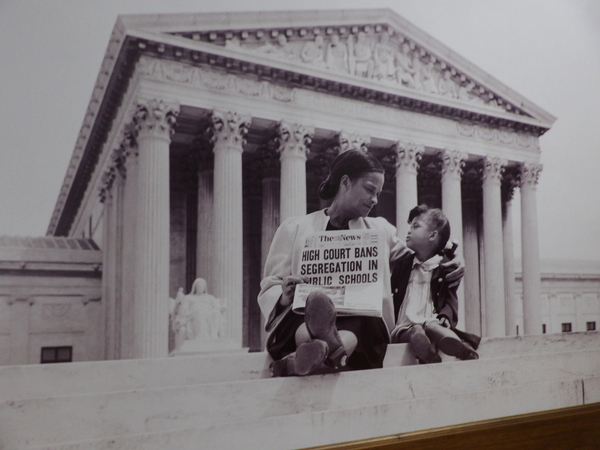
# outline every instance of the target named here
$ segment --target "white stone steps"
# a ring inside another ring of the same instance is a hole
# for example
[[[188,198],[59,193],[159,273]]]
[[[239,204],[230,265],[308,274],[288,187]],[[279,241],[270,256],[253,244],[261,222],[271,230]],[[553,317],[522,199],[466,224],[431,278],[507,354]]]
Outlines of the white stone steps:
[[[340,409],[256,418],[245,421],[156,432],[143,433],[51,445],[28,447],[43,450],[139,449],[150,450],[182,450],[258,448],[268,450],[279,450],[303,448],[437,427],[577,405],[581,403],[581,380],[569,380],[526,384],[520,386],[425,397],[382,404],[350,407]]]
[[[600,349],[502,357],[479,360],[423,366],[402,367],[319,376],[222,382],[99,393],[78,394],[4,401],[0,405],[0,437],[8,436],[18,449],[28,445],[58,444],[68,440],[72,432],[81,440],[97,440],[110,436],[119,437],[149,433],[166,433],[183,429],[212,429],[234,424],[258,421],[270,418],[329,411],[333,413],[349,409],[373,407],[386,409],[389,404],[479,392],[495,392],[514,389],[533,384],[545,383],[557,387],[556,383],[571,382],[579,383],[577,404],[581,404],[583,393],[581,379],[594,377],[600,373]],[[92,384],[95,380],[95,373],[82,373],[78,375]],[[528,396],[513,396],[513,402],[528,402]],[[28,423],[35,423],[35,435],[31,435],[31,428],[22,424],[24,420]],[[141,361],[128,361],[132,366]]]
[[[42,397],[50,394],[54,396],[68,395],[74,392],[80,393],[105,392],[207,383],[258,379],[270,377],[269,365],[270,359],[266,353],[228,353],[217,355],[191,356],[181,356],[170,358],[137,360],[133,363],[127,360],[60,364],[20,366],[0,366],[0,400],[9,400]],[[595,332],[587,333],[567,333],[563,334],[484,339],[478,351],[480,359],[525,354],[596,348],[600,347],[600,333]],[[417,364],[415,360],[404,344],[389,345],[383,367],[393,367]],[[93,373],[94,382],[78,374]],[[455,359],[443,355],[444,362]],[[10,386],[10,389],[1,389],[3,385]]]
[[[60,364],[9,366],[0,366],[0,397],[0,401],[40,397],[50,393],[54,396],[69,395],[74,392],[83,393],[105,392],[187,385],[203,383],[258,379],[270,377],[268,354],[264,353],[238,353],[217,355],[193,356],[181,356],[168,358],[87,362]],[[94,377],[92,383],[85,373]],[[1,388],[3,386],[10,386],[10,390]]]

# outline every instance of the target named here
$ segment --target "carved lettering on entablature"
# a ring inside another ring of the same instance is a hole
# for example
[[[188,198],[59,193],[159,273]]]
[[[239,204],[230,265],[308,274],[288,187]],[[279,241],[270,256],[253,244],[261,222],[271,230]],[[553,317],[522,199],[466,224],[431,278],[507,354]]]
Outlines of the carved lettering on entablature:
[[[425,48],[404,33],[385,24],[367,24],[351,26],[312,27],[283,28],[266,30],[258,29],[172,33],[183,37],[216,45],[246,55],[256,55],[286,63],[292,63],[375,81],[391,87],[399,87],[428,93],[468,103],[479,104],[518,115],[524,113],[517,107],[474,80],[470,76]]]
[[[460,136],[472,137],[480,140],[504,145],[515,146],[526,149],[539,149],[539,143],[536,137],[532,135],[523,133],[518,133],[504,129],[497,129],[476,124],[461,123],[457,121],[456,128]]]
[[[273,84],[266,81],[261,81],[232,74],[227,74],[189,65],[175,61],[163,60],[142,56],[138,62],[137,69],[139,75],[153,79],[192,85],[192,86],[251,97],[259,97],[286,103],[292,102],[294,98],[294,89],[281,85]]]
[[[367,118],[372,121],[393,126],[395,130],[400,123],[404,128],[408,128],[431,132],[433,130],[438,133],[454,136],[459,136],[456,125],[454,121],[434,116],[396,109],[380,105],[353,100],[300,89],[295,89],[294,105],[303,108],[310,109],[324,113],[339,114],[342,110],[347,117]]]

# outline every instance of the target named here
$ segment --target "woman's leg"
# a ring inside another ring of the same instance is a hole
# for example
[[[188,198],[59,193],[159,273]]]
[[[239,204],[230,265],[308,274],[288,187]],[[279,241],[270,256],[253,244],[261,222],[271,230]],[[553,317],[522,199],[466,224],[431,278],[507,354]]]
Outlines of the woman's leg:
[[[356,336],[353,332],[346,330],[338,330],[339,334],[348,357],[353,353],[356,348],[358,341]],[[297,346],[305,342],[312,340],[305,323],[304,323],[297,329],[295,337],[296,343]]]

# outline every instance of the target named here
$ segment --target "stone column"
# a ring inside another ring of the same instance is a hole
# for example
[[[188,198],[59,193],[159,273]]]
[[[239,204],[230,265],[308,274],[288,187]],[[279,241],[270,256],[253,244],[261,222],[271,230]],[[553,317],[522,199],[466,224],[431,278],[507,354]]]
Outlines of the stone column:
[[[213,272],[214,239],[213,218],[214,214],[213,203],[213,170],[201,169],[198,174],[198,199],[197,228],[196,276],[206,280],[209,292],[213,292],[215,282]]]
[[[177,105],[168,105],[160,100],[149,100],[138,103],[135,119],[138,131],[137,222],[142,226],[137,226],[134,234],[135,242],[135,257],[134,330],[133,358],[149,358],[166,357],[168,353],[168,319],[170,235],[169,224],[170,209],[169,204],[169,154],[170,136],[178,110]]]
[[[541,287],[538,236],[536,190],[542,165],[535,163],[523,163],[521,170],[521,223],[523,290],[524,334],[542,334],[541,303]]]
[[[244,139],[250,124],[250,116],[241,116],[234,112],[221,112],[213,111],[211,115],[211,125],[214,142],[213,150],[214,154],[214,216],[213,221],[215,254],[213,262],[214,288],[214,295],[224,301],[227,306],[225,321],[225,340],[229,341],[237,348],[242,348],[243,318],[243,216],[242,193],[242,156]]]
[[[507,170],[504,175],[502,186],[503,208],[503,229],[504,251],[505,304],[506,324],[506,335],[511,336],[516,335],[518,310],[517,309],[518,303],[516,298],[515,285],[514,252],[513,224],[512,213],[512,209],[514,189],[517,184],[516,174],[511,170]]]
[[[306,215],[306,210],[307,197],[306,188],[306,162],[307,156],[314,132],[314,127],[310,127],[298,124],[292,124],[282,121],[278,127],[278,135],[281,166],[281,171],[280,220],[282,223],[287,217]]]
[[[457,254],[464,254],[464,240],[463,235],[461,181],[463,167],[468,156],[467,153],[454,149],[444,149],[441,155],[443,164],[441,181],[442,189],[442,208],[450,223],[451,227],[451,234],[450,239],[459,241],[459,245],[457,249]],[[465,306],[464,283],[463,281],[458,290],[458,324],[463,328],[465,323]]]
[[[420,160],[424,150],[423,146],[400,141],[395,144],[397,161],[396,172],[396,224],[398,236],[402,239],[404,239],[408,230],[408,226],[407,221],[410,210],[417,205],[418,200],[417,191],[417,173]]]
[[[503,245],[502,230],[501,194],[500,190],[502,174],[507,161],[497,157],[485,157],[484,162],[483,185],[483,228],[484,250],[485,298],[485,312],[486,336],[496,337],[505,335],[505,313]]]
[[[122,227],[122,187],[126,176],[125,163],[130,150],[131,126],[127,125],[124,131],[124,136],[120,146],[112,151],[108,165],[102,176],[102,183],[100,191],[100,200],[104,205],[102,250],[103,256],[102,297],[106,309],[105,314],[106,318],[105,325],[105,347],[104,360],[119,359],[121,344],[120,339],[121,321],[120,306],[122,298],[120,288],[122,243],[121,239]]]

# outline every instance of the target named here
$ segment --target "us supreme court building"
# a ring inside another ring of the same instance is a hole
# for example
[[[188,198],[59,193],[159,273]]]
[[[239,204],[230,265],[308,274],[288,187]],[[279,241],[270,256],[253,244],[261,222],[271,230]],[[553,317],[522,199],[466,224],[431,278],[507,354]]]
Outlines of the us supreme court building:
[[[120,16],[113,30],[45,239],[69,243],[84,255],[78,243],[92,242],[101,259],[84,270],[95,274],[98,295],[89,294],[77,308],[92,308],[96,359],[156,358],[169,355],[169,298],[189,292],[196,277],[205,279],[210,293],[222,302],[223,329],[219,336],[219,348],[260,350],[263,335],[257,299],[264,261],[275,230],[283,219],[327,207],[316,192],[333,157],[351,148],[373,153],[386,168],[386,184],[372,215],[385,216],[405,238],[409,209],[422,202],[445,210],[467,267],[460,291],[460,328],[489,337],[542,333],[540,260],[538,251],[536,189],[541,171],[539,137],[549,130],[556,118],[390,10],[321,11]],[[523,256],[519,292],[516,296],[514,251],[519,245]],[[513,235],[513,212],[520,208],[521,230]],[[520,202],[512,200],[518,189]]]

